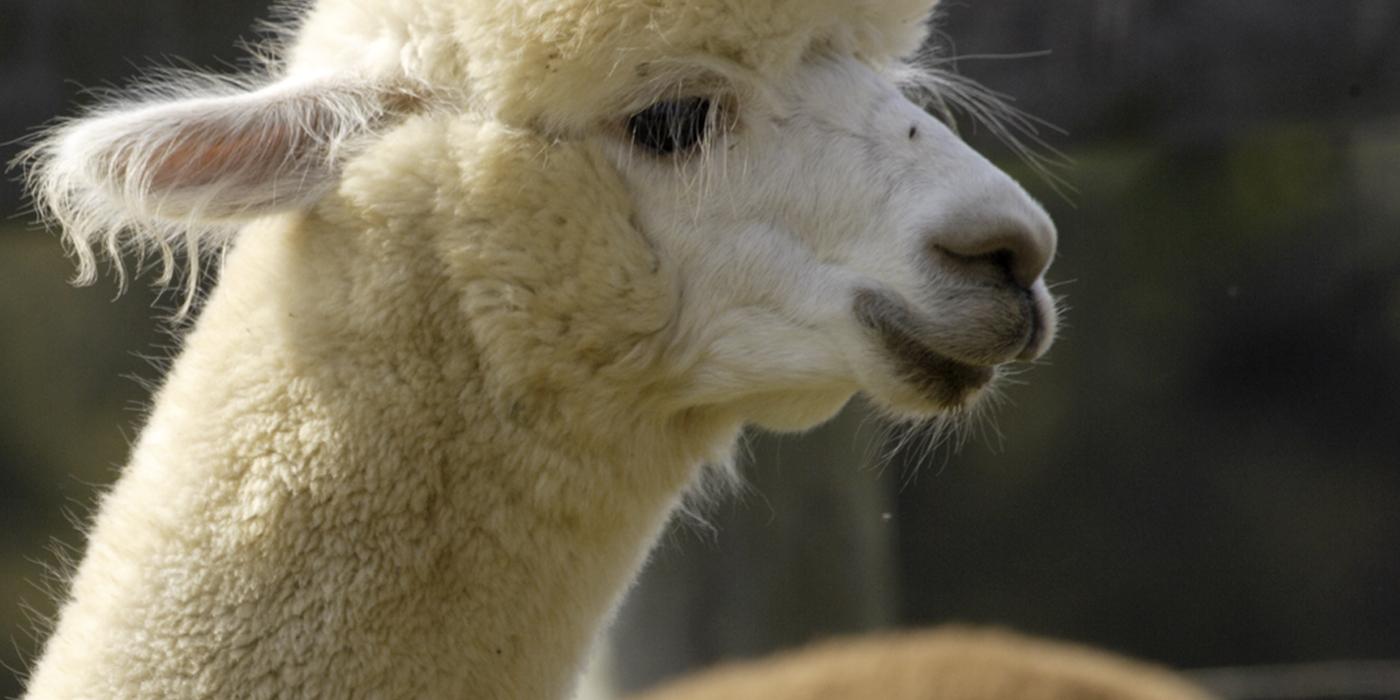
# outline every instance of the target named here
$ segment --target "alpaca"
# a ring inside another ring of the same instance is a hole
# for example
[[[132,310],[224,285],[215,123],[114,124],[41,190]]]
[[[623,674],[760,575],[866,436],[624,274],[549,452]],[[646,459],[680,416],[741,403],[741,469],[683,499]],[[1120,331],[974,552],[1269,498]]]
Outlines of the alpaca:
[[[53,129],[28,155],[34,197],[78,255],[80,281],[93,277],[97,250],[157,252],[169,267],[177,249],[187,252],[192,286],[203,251],[222,251],[219,282],[203,302],[117,482],[101,501],[67,599],[28,684],[28,698],[567,697],[592,645],[683,493],[703,481],[704,464],[725,465],[745,424],[795,431],[823,422],[859,391],[896,416],[920,418],[963,409],[985,393],[1006,364],[1040,357],[1052,341],[1057,317],[1043,278],[1055,250],[1055,227],[1029,195],[910,98],[941,81],[907,61],[923,43],[935,0],[316,0],[291,9],[259,75],[228,81],[176,77]]]
[[[1079,646],[1036,639],[994,629],[948,627],[926,632],[905,633],[830,642],[759,662],[724,666],[644,694],[635,700],[702,700],[721,698],[728,700],[818,700],[824,698],[876,698],[894,700],[1210,700],[1211,694],[1165,669]]]

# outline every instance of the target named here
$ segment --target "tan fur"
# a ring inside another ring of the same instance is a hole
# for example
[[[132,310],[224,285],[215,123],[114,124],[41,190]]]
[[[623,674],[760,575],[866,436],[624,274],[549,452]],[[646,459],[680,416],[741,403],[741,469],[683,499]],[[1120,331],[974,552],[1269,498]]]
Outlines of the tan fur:
[[[357,693],[402,697],[559,697],[569,685],[585,646],[697,465],[728,445],[739,426],[732,421],[654,411],[663,324],[673,301],[666,276],[628,226],[628,205],[615,180],[586,147],[550,145],[537,137],[457,117],[408,123],[349,168],[339,193],[307,215],[286,216],[245,229],[214,294],[166,384],[120,483],[104,500],[73,594],[30,688],[31,697],[350,697]],[[403,192],[416,184],[432,188],[416,197]]]
[[[724,666],[644,694],[634,700],[1076,700],[1209,700],[1212,695],[1165,669],[1085,647],[1034,639],[1003,631],[969,628],[946,628],[930,632],[898,634],[830,642],[760,662]]]

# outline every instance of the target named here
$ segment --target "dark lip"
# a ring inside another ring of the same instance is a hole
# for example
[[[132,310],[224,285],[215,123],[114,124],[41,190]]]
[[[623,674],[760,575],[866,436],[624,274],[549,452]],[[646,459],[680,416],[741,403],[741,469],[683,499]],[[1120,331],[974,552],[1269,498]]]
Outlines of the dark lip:
[[[906,306],[889,295],[872,290],[857,290],[854,303],[856,316],[861,324],[876,334],[897,365],[902,378],[920,389],[923,394],[943,406],[953,407],[962,405],[978,389],[990,382],[995,377],[995,367],[964,363],[942,354],[918,340],[910,330],[916,323]]]
[[[1023,295],[1023,302],[1029,322],[1029,327],[1023,348],[1017,355],[1017,360],[1028,361],[1035,360],[1042,350],[1043,341],[1046,331],[1047,322],[1030,291],[1026,291]]]

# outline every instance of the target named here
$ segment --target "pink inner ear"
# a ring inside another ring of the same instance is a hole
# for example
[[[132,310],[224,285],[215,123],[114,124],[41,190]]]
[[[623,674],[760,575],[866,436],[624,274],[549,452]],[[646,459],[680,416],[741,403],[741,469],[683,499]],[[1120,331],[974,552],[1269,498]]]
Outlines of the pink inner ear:
[[[313,202],[337,176],[340,162],[351,140],[421,105],[421,97],[393,89],[372,89],[363,85],[274,85],[252,93],[214,98],[199,98],[141,109],[111,118],[99,118],[84,126],[72,142],[75,162],[84,162],[89,181],[108,195],[112,203],[138,216],[189,221],[242,219]]]
[[[274,180],[284,170],[296,171],[304,167],[305,143],[310,139],[308,135],[297,133],[282,125],[262,125],[258,128],[225,129],[203,125],[186,126],[166,141],[147,163],[148,184],[152,189],[165,191],[208,186],[221,183],[252,184],[258,179]]]

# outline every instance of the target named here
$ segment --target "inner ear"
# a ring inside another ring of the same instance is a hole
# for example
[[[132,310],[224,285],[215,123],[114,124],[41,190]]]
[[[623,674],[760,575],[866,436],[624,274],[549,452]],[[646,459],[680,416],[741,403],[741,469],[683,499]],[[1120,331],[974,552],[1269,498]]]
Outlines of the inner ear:
[[[142,186],[170,195],[194,188],[239,184],[250,187],[261,181],[276,181],[304,172],[311,175],[322,169],[316,161],[330,160],[316,154],[316,132],[296,128],[279,120],[256,120],[251,123],[221,122],[171,124],[148,157],[142,155],[139,142],[124,144],[108,155],[110,169],[122,179],[139,178]],[[293,194],[285,188],[278,187],[284,197]],[[273,198],[266,205],[277,206],[277,194]]]
[[[92,189],[132,216],[185,221],[214,221],[247,218],[314,202],[335,180],[345,157],[359,136],[382,126],[395,115],[412,110],[418,102],[407,91],[341,82],[280,83],[242,94],[190,98],[114,112],[79,121],[63,138],[57,164],[71,174],[82,174],[68,184]]]

